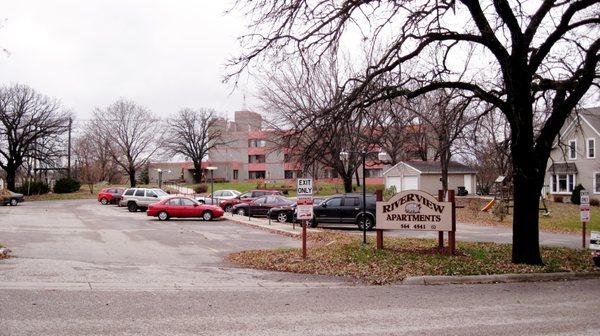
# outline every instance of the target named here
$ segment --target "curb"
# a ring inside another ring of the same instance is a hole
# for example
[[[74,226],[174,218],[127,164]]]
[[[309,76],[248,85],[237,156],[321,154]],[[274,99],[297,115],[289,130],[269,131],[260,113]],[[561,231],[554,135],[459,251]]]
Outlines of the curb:
[[[563,281],[600,278],[600,272],[581,273],[563,272],[558,273],[543,273],[521,274],[478,275],[464,276],[422,276],[408,277],[400,283],[404,285],[435,285],[458,284],[480,284],[503,283],[530,282],[555,281]]]
[[[238,218],[238,215],[228,215],[222,217],[222,218],[236,222],[251,227],[260,229],[274,233],[279,234],[285,235],[291,237],[300,237],[302,230],[300,229],[295,231],[291,230],[291,226],[284,229],[278,226],[287,224],[282,224],[274,223],[270,225],[260,222],[264,220],[261,218],[256,218],[252,217],[256,220],[254,221],[245,219],[248,217]],[[319,232],[319,229],[310,228],[306,232]],[[297,225],[298,228],[302,228],[301,227]]]

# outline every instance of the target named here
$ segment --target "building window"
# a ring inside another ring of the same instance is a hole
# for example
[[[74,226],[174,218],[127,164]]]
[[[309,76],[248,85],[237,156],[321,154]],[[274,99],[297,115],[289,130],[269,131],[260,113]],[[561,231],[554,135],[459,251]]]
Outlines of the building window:
[[[591,138],[587,139],[587,158],[595,158],[595,140],[594,138]]]
[[[233,170],[233,179],[235,180],[239,179],[239,171],[237,170]]]
[[[265,155],[249,155],[248,158],[248,162],[251,163],[265,163],[266,161],[266,159]]]
[[[572,192],[575,184],[575,174],[553,174],[552,177],[552,191],[555,193],[568,193]]]
[[[382,169],[378,168],[376,169],[368,169],[364,172],[366,172],[366,176],[364,177],[382,177],[383,171]]]
[[[249,179],[265,179],[266,175],[266,172],[264,171],[249,171]]]
[[[289,154],[284,154],[284,163],[288,163],[291,162],[291,155]]]
[[[266,147],[266,141],[264,140],[253,139],[249,139],[248,142],[248,147],[254,148],[265,147]]]
[[[568,152],[568,158],[573,160],[577,158],[577,145],[576,140],[571,140],[569,141]]]
[[[287,179],[294,179],[294,171],[290,170],[286,170],[285,172],[284,170],[284,178]]]

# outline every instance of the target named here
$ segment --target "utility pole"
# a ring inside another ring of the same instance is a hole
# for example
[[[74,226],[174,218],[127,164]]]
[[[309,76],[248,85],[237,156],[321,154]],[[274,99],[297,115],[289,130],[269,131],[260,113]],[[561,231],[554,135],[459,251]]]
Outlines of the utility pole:
[[[69,117],[68,130],[68,155],[67,176],[69,178],[71,178],[71,148],[72,144],[71,143],[72,123],[72,117]]]

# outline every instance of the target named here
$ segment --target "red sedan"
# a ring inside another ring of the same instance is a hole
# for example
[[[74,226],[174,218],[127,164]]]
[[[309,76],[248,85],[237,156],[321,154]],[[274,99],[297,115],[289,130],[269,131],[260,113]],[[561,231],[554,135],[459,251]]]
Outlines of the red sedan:
[[[182,218],[189,217],[197,217],[207,221],[223,216],[224,210],[217,206],[201,204],[192,199],[185,197],[177,196],[173,197],[167,198],[156,203],[150,204],[147,210],[147,215],[155,217],[162,221],[167,220],[172,217]]]

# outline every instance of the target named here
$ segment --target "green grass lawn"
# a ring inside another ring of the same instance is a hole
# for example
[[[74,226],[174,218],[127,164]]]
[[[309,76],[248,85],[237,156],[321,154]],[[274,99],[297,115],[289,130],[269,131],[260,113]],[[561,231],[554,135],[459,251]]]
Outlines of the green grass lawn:
[[[565,232],[581,232],[582,226],[580,219],[579,205],[568,203],[559,203],[551,201],[545,201],[551,214],[546,217],[541,210],[539,219],[540,229],[544,231]],[[458,198],[457,204],[465,207],[457,210],[457,218],[459,222],[479,224],[512,226],[513,215],[507,215],[505,219],[501,221],[490,212],[480,212],[481,208],[490,200],[475,198]],[[591,221],[587,225],[587,231],[600,231],[600,207],[592,206],[590,210]]]
[[[230,189],[237,190],[243,193],[251,190],[260,188],[265,189],[288,189],[289,191],[288,196],[292,197],[296,197],[296,186],[294,182],[286,183],[268,183],[259,186],[256,182],[214,182],[214,190]],[[327,196],[337,194],[344,193],[344,189],[342,184],[315,181],[315,195],[322,196]],[[383,189],[384,185],[367,185],[367,192],[374,192],[378,189]],[[199,184],[187,184],[186,187],[194,189]],[[208,189],[207,193],[210,193],[211,183],[205,183]],[[363,190],[355,185],[353,186],[357,192]]]
[[[352,277],[363,282],[374,284],[384,284],[400,281],[409,276],[436,275],[477,275],[521,273],[580,272],[599,271],[594,267],[589,251],[549,247],[542,247],[541,251],[545,266],[516,265],[511,262],[511,244],[457,242],[457,256],[437,254],[437,241],[432,239],[413,239],[386,237],[384,250],[376,250],[372,237],[366,248],[362,248],[357,237],[346,234],[325,232],[308,234],[311,241],[306,261],[301,260],[301,249],[281,249],[245,251],[228,255],[227,260],[252,268],[301,273]]]

